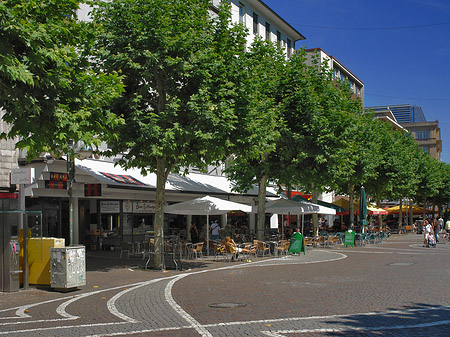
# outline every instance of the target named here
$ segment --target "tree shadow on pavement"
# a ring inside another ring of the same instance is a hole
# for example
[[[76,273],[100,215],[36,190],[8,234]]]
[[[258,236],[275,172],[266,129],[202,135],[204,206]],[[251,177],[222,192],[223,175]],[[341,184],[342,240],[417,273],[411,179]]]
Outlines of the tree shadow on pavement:
[[[95,251],[86,253],[86,271],[102,271],[106,272],[113,269],[127,268],[138,269],[146,269],[147,258],[142,259],[142,256],[130,256],[124,255],[120,258],[120,251]],[[166,270],[174,270],[176,269],[182,271],[197,269],[207,268],[215,266],[217,262],[210,259],[180,260],[175,264],[169,254],[165,259]],[[153,260],[147,265],[147,270],[155,270],[153,266]]]
[[[377,313],[359,314],[339,316],[339,319],[324,321],[325,330],[320,333],[327,336],[387,336],[440,336],[449,335],[450,331],[450,307],[430,305],[422,303],[418,303],[412,306],[408,306],[401,309],[392,309]],[[334,331],[325,331],[331,329]]]

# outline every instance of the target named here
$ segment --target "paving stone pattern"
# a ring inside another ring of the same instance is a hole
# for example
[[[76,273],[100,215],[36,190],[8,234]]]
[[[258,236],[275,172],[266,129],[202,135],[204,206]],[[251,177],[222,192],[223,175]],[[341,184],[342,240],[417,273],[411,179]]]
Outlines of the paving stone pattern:
[[[450,299],[449,284],[450,244],[438,244],[436,248],[423,248],[421,235],[395,235],[384,243],[352,248],[343,247],[307,250],[306,254],[276,258],[265,258],[250,262],[235,262],[215,261],[211,258],[183,262],[184,270],[165,272],[141,269],[142,261],[138,259],[119,259],[117,252],[88,253],[87,285],[68,293],[59,293],[47,288],[35,287],[15,293],[0,293],[0,335],[13,336],[233,336],[270,336],[274,337],[313,336],[450,336]]]

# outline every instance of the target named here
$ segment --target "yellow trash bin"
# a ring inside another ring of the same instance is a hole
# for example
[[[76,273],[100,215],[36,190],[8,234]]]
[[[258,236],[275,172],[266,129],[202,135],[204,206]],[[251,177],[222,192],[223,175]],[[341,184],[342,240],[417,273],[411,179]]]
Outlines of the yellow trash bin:
[[[61,248],[65,247],[65,239],[61,238],[43,237],[45,238],[30,238],[28,242],[28,255],[29,277],[29,284],[44,285],[50,285],[50,248],[54,247],[57,248]]]

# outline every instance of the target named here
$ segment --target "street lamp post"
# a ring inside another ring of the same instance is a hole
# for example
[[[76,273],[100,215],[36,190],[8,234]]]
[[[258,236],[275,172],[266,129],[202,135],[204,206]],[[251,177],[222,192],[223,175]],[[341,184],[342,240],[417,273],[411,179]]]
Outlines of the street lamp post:
[[[74,241],[74,237],[73,232],[74,232],[73,209],[73,185],[75,173],[74,152],[73,145],[73,141],[69,141],[69,147],[67,155],[67,163],[68,183],[69,205],[69,245],[72,245]]]
[[[69,245],[72,245],[74,242],[74,216],[73,193],[73,184],[75,180],[75,157],[76,157],[82,160],[88,158],[92,155],[92,149],[86,146],[81,142],[74,144],[73,140],[70,140],[68,144],[67,161],[68,186],[69,202]]]

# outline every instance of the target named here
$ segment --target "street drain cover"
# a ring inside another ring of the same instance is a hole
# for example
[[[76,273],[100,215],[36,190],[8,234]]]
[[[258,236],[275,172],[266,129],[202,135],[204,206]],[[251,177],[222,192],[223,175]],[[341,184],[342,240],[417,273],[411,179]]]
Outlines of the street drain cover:
[[[243,303],[226,302],[222,302],[224,303],[213,303],[209,305],[210,307],[215,308],[232,308],[243,307],[247,305]]]
[[[410,266],[414,264],[415,263],[392,263],[388,265],[392,266]]]

